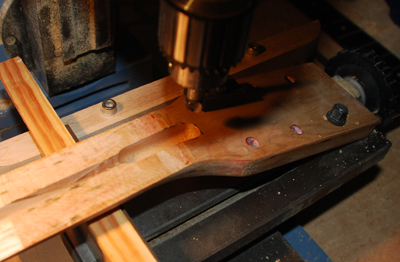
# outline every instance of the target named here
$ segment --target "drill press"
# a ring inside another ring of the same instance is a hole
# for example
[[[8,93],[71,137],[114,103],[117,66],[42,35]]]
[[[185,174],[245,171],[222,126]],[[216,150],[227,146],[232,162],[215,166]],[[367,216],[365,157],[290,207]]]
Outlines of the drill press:
[[[204,96],[208,91],[222,87],[226,84],[230,68],[235,66],[243,58],[246,47],[255,0],[161,0],[160,7],[159,32],[159,43],[161,51],[168,61],[169,72],[172,78],[180,85],[185,88],[186,104],[188,109],[197,112],[202,111],[202,103]]]

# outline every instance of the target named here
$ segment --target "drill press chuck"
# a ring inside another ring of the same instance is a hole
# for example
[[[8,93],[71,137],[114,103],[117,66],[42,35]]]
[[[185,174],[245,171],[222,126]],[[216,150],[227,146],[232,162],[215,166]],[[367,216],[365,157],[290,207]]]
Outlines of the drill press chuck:
[[[240,62],[246,49],[247,40],[251,23],[252,13],[255,0],[217,0],[213,1],[203,0],[162,0],[160,7],[159,34],[159,43],[161,51],[168,61],[170,75],[178,84],[185,88],[186,104],[190,110],[197,111],[201,108],[201,101],[207,91],[222,85],[226,82],[230,68]]]

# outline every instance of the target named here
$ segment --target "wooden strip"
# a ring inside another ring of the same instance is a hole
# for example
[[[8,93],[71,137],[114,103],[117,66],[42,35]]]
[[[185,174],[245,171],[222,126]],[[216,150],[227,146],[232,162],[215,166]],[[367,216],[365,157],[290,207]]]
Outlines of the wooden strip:
[[[324,31],[321,31],[318,41],[317,52],[324,57],[327,61],[333,57],[337,55],[337,53],[343,50],[343,47],[341,46],[331,37]]]
[[[235,67],[231,69],[230,74],[234,74],[277,57],[290,52],[291,51],[308,46],[308,52],[302,52],[302,57],[298,61],[309,58],[317,43],[317,41],[321,27],[319,21],[313,21],[308,23],[283,32],[271,37],[258,42],[257,43],[265,48],[266,51],[257,56],[254,56],[246,54],[241,62]],[[296,60],[291,62],[296,63]]]
[[[174,177],[205,174],[240,176],[249,175],[300,159],[361,138],[369,134],[379,120],[356,100],[339,87],[332,79],[314,65],[307,64],[290,68],[241,80],[238,82],[247,82],[265,92],[264,100],[250,104],[211,112],[196,114],[185,109],[183,97],[166,107],[78,143],[71,147],[6,174],[0,189],[1,198],[5,204],[0,210],[0,227],[11,223],[21,245],[11,247],[15,250],[28,247],[67,228],[91,219],[110,210],[147,189]],[[201,135],[196,139],[167,147],[141,160],[121,164],[118,160],[118,152],[145,137],[149,137],[179,123],[193,124],[201,131]],[[337,102],[345,104],[350,112],[345,126],[337,127],[326,121],[323,116]],[[28,177],[33,175],[40,181],[53,180],[49,182],[37,182],[33,187],[30,179],[22,179],[30,183],[20,183],[16,189],[16,177]],[[303,133],[299,134],[292,131],[292,124],[302,128]],[[294,79],[295,84],[289,83],[284,78],[289,75]],[[5,258],[8,254],[0,254],[0,258]],[[0,234],[0,241],[7,237]],[[52,178],[56,172],[57,180]],[[31,234],[24,234],[28,230]]]
[[[73,144],[74,141],[50,104],[23,63],[21,58],[17,57],[0,64],[0,78],[6,90],[13,102],[22,118],[29,129],[32,137],[42,155],[42,156],[49,155]],[[51,132],[51,136],[47,135]]]
[[[127,215],[122,210],[116,210],[103,217],[97,218],[95,223],[89,223],[89,229],[91,233],[95,238],[98,245],[103,252],[104,258],[106,262],[111,261],[157,261],[148,246],[143,242],[143,238],[133,226]],[[104,252],[105,249],[108,252]]]
[[[75,140],[59,118],[21,60],[19,57],[0,63],[0,78],[28,128],[39,150],[43,156],[48,156],[62,149],[75,144]],[[96,231],[95,238],[99,237],[98,243],[108,242],[113,245],[102,245],[102,251],[105,257],[110,257],[106,260],[117,262],[119,257],[135,257],[142,259],[134,261],[157,261],[143,240],[130,223],[121,210],[117,209],[108,217],[104,217],[101,221],[92,221],[88,228],[100,228],[108,222],[113,223],[111,228],[104,228],[101,232],[101,234]],[[119,250],[123,253],[115,255],[115,246],[123,245],[121,243],[112,241],[122,241],[120,240],[129,241],[131,245]],[[8,245],[3,246],[10,250],[9,245],[16,246],[13,242],[7,241]],[[8,225],[8,231],[14,228]],[[45,123],[45,128],[42,127],[43,123]],[[19,241],[18,237],[14,239]],[[38,115],[34,112],[41,113]]]

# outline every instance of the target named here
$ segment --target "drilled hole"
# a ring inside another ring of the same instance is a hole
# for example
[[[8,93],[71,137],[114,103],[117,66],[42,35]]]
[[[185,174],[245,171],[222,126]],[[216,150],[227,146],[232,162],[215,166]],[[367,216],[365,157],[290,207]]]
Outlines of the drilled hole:
[[[292,83],[292,84],[296,82],[295,78],[291,76],[287,75],[284,76],[285,80],[286,80],[290,83]]]
[[[252,137],[247,137],[246,139],[246,143],[251,146],[254,147],[259,147],[260,145],[259,141],[256,138]]]
[[[291,130],[295,133],[299,135],[303,134],[303,132],[302,128],[297,125],[292,125],[291,128]]]

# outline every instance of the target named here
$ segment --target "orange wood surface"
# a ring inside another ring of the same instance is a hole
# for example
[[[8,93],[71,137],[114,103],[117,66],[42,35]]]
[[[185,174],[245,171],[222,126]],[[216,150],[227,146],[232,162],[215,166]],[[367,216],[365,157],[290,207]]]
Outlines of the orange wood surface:
[[[56,113],[36,83],[29,71],[26,68],[21,58],[17,57],[0,64],[0,78],[6,90],[22,118],[29,129],[31,136],[41,152],[42,156],[49,155],[62,149],[70,145],[74,144],[74,141]],[[48,135],[51,131],[51,136]]]
[[[0,212],[0,246],[7,244],[7,248],[0,249],[0,257],[4,258],[72,226],[91,219],[116,207],[120,204],[151,187],[170,179],[181,176],[211,174],[217,175],[244,176],[258,173],[344,144],[367,136],[379,121],[374,115],[332,81],[325,73],[312,64],[303,65],[244,79],[237,79],[241,83],[249,83],[257,88],[263,95],[262,101],[236,107],[198,114],[186,110],[182,97],[167,106],[80,142],[68,148],[7,173],[0,177],[0,201],[2,205]],[[143,139],[150,139],[181,123],[195,126],[201,131],[196,139],[189,135],[179,136],[178,143],[156,145],[156,151],[150,144],[147,148],[139,142]],[[341,127],[334,126],[324,118],[327,111],[337,102],[345,104],[350,112],[345,126]],[[118,160],[124,150],[140,147],[142,157],[122,163]],[[301,135],[294,133],[290,127],[294,125],[298,126],[304,131]],[[249,137],[257,140],[253,147],[247,143]],[[289,83],[284,76],[291,76],[296,83]]]
[[[94,237],[103,254],[105,262],[115,261],[155,262],[157,260],[150,250],[146,243],[143,240],[143,238],[134,227],[129,218],[122,210],[117,209],[104,216],[97,218],[95,223],[89,223],[88,227],[90,232]]]

